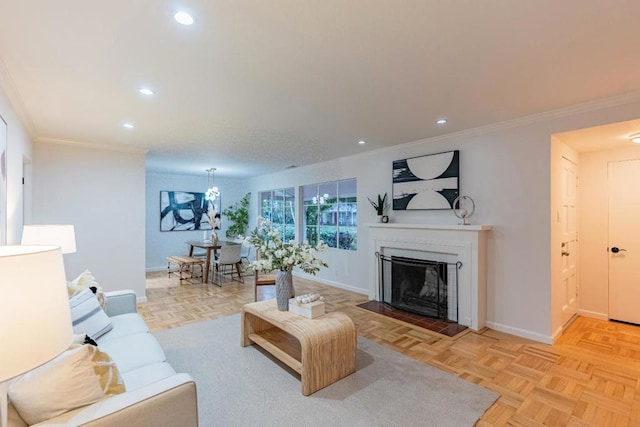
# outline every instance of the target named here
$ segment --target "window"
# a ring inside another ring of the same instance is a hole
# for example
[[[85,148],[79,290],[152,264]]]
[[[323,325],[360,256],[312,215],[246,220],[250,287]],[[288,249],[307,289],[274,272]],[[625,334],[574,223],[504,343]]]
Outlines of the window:
[[[350,250],[357,250],[357,204],[356,195],[357,183],[356,178],[326,183],[309,185],[302,187],[303,210],[304,214],[303,239],[314,245],[320,240],[324,241],[329,247]]]
[[[282,189],[259,192],[260,214],[262,217],[271,221],[274,228],[278,229],[284,241],[295,240],[295,195],[294,188]]]

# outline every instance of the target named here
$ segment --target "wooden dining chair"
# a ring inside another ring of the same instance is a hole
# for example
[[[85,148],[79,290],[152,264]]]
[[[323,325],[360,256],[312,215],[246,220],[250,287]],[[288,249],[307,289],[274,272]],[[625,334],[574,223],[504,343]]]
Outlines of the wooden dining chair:
[[[276,277],[275,273],[269,273],[259,272],[258,270],[254,270],[254,301],[257,301],[257,291],[259,286],[275,286],[276,282]],[[256,260],[260,259],[260,255],[258,250],[256,250]]]

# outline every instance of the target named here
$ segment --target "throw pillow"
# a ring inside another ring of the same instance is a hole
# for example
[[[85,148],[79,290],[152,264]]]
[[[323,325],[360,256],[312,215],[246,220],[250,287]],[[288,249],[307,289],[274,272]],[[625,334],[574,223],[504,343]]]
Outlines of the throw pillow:
[[[68,295],[71,297],[76,295],[85,289],[91,289],[96,296],[103,310],[106,311],[107,305],[107,301],[105,297],[103,289],[89,270],[86,270],[76,278],[70,282],[67,282]]]
[[[125,392],[125,387],[116,365],[107,354],[90,345],[74,345],[51,361],[25,374],[12,382],[9,386],[9,398],[20,416],[30,425],[38,423],[79,407],[93,403],[105,397]]]
[[[85,334],[96,339],[112,329],[113,325],[110,319],[102,309],[96,297],[90,289],[86,289],[69,300],[74,334]]]

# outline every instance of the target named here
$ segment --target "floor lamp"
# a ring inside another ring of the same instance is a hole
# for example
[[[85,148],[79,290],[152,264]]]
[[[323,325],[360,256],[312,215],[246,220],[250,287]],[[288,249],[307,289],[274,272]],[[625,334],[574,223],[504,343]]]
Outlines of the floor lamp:
[[[8,422],[7,391],[10,380],[49,361],[67,349],[72,342],[73,336],[63,260],[60,248],[56,246],[0,246],[0,273],[2,277],[0,284],[0,349],[0,407],[2,427],[6,427]]]
[[[74,227],[73,225],[24,225],[21,243],[23,245],[51,245],[60,246],[62,254],[76,253],[76,245]]]

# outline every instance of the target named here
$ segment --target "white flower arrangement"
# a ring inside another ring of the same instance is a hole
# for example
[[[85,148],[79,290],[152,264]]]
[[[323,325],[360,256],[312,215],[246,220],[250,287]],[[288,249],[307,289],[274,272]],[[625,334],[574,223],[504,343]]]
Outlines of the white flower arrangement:
[[[216,209],[213,203],[210,202],[209,205],[207,212],[207,219],[210,225],[214,230],[219,229],[220,223],[220,215],[218,214]]]
[[[312,246],[306,241],[301,244],[293,240],[285,243],[280,235],[280,231],[272,227],[271,222],[259,216],[258,221],[258,226],[247,236],[243,240],[244,246],[256,246],[260,254],[260,258],[250,264],[249,268],[260,271],[270,271],[277,270],[290,271],[296,266],[300,268],[305,272],[314,275],[319,271],[320,267],[329,267],[322,259],[318,258],[317,254],[325,251],[329,248],[324,242],[320,241],[318,245]]]

